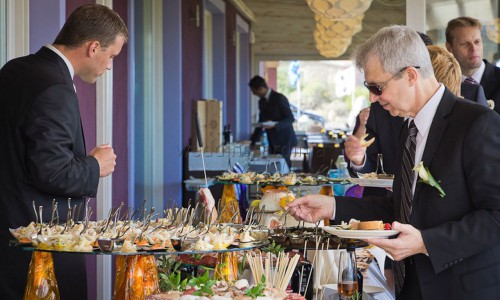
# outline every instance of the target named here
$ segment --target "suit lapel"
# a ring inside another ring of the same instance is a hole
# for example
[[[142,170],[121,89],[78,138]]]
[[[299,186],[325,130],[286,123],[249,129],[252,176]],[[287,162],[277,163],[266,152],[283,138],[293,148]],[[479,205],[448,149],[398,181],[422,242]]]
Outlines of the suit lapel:
[[[45,59],[50,61],[55,64],[57,64],[60,70],[65,74],[64,78],[66,79],[66,84],[73,86],[76,97],[78,100],[78,96],[68,67],[62,58],[56,53],[50,49],[46,47],[41,47],[40,51],[37,51],[35,55],[39,56]],[[83,148],[84,153],[86,153],[86,149],[85,140],[82,121],[81,116],[79,121],[80,127],[81,137]],[[77,113],[80,115],[80,111]]]
[[[493,89],[496,85],[495,79],[496,79],[494,72],[494,67],[490,63],[485,60],[483,60],[485,64],[485,69],[480,83],[484,90],[487,100],[489,96]]]
[[[440,144],[440,142],[445,131],[448,123],[446,117],[451,111],[456,102],[456,98],[447,88],[445,92],[437,109],[430,128],[425,148],[423,153],[422,160],[425,167],[429,167],[436,152]],[[418,198],[422,185],[417,183],[413,199],[415,202]]]

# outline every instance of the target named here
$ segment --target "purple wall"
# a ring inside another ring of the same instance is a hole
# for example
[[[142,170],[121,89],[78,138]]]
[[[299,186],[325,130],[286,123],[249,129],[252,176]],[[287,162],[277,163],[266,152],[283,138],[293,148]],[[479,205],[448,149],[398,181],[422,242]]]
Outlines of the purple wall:
[[[225,106],[226,114],[226,124],[230,124],[232,128],[236,128],[236,102],[235,104],[236,96],[236,49],[235,45],[233,41],[233,37],[236,31],[236,9],[232,5],[228,4],[226,6],[226,108]]]
[[[43,1],[31,0],[29,6],[29,13],[30,17],[29,24],[30,39],[29,41],[30,53],[34,53],[47,43],[52,43],[55,39],[66,18],[65,3],[63,0],[45,0]]]
[[[191,129],[193,121],[192,114],[193,102],[202,97],[202,74],[203,70],[202,66],[203,48],[203,6],[201,0],[183,0],[181,9],[182,17],[182,47],[183,53],[182,64],[182,97],[183,101],[182,116],[183,147],[188,147],[191,135]],[[196,23],[193,19],[196,13],[196,5],[199,5],[200,27],[196,27]]]
[[[113,206],[119,206],[121,202],[128,203],[128,153],[128,76],[128,46],[126,43],[118,56],[114,58],[113,69],[113,147],[117,157],[115,170],[113,174],[112,191],[113,189]],[[120,16],[127,25],[130,31],[131,26],[128,21],[128,6],[126,0],[113,0],[113,8]]]

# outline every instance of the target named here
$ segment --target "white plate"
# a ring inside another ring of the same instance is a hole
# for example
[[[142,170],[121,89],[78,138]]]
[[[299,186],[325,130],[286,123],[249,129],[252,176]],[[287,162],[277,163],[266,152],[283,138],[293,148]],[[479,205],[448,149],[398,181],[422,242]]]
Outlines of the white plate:
[[[382,287],[376,286],[363,284],[363,292],[368,293],[366,294],[383,292],[386,290]],[[323,286],[326,288],[328,288],[337,291],[338,289],[338,288],[337,284],[327,284]]]
[[[392,188],[393,184],[393,179],[374,179],[354,178],[349,178],[349,182],[350,181],[355,184],[366,187],[375,187],[388,188]]]
[[[266,122],[262,122],[258,123],[258,125],[263,126],[272,126],[277,124],[279,122],[275,121],[264,121]]]
[[[347,230],[332,226],[326,226],[321,228],[329,233],[337,236],[341,238],[361,239],[378,238],[387,238],[398,234],[400,232],[393,230]]]

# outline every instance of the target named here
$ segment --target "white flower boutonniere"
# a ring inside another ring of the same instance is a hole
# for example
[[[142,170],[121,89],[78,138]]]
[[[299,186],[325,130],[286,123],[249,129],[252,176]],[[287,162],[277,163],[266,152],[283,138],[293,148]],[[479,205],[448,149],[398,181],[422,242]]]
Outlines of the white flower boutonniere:
[[[428,168],[423,166],[423,162],[421,161],[413,170],[417,171],[418,172],[418,176],[421,179],[417,182],[423,182],[421,183],[427,184],[437,189],[439,192],[440,197],[443,198],[446,194],[440,186],[439,184],[434,178],[430,172]]]

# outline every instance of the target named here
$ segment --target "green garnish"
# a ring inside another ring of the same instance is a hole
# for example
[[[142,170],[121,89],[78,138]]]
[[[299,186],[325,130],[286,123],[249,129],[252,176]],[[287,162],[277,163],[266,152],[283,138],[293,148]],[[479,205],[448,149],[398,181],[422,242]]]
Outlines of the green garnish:
[[[274,240],[268,247],[262,248],[262,251],[267,252],[269,252],[273,254],[277,255],[281,252],[283,252],[285,251],[285,247],[282,246],[278,244],[279,245],[277,245]]]
[[[193,293],[193,295],[200,296],[211,296],[213,295],[212,286],[217,282],[214,280],[210,280],[208,271],[206,271],[204,275],[200,277],[191,278],[188,282],[190,286],[198,288],[198,290]]]
[[[248,296],[252,298],[256,298],[261,296],[265,296],[263,293],[264,289],[266,288],[265,283],[266,280],[264,275],[262,275],[261,282],[258,283],[258,284],[251,288],[246,290],[245,293],[246,296]]]

